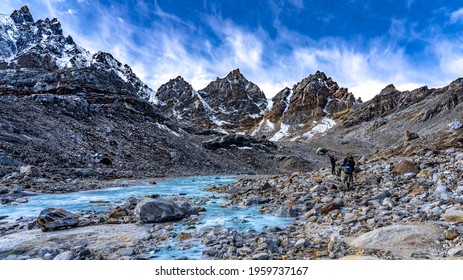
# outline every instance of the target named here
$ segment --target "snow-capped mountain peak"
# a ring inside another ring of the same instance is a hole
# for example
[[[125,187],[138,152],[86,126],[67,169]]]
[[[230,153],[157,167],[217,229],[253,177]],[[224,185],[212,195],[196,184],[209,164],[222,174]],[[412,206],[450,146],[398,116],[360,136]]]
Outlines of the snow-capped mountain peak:
[[[67,69],[82,69],[91,67],[108,72],[114,72],[124,83],[128,85],[127,89],[145,99],[149,99],[154,95],[154,91],[145,84],[136,76],[128,65],[124,65],[118,61],[110,53],[99,52],[93,55],[83,48],[77,45],[70,35],[64,36],[60,22],[56,18],[51,20],[49,19],[34,21],[26,5],[19,10],[13,12],[10,16],[0,15],[0,70],[13,69],[30,69],[52,71]]]

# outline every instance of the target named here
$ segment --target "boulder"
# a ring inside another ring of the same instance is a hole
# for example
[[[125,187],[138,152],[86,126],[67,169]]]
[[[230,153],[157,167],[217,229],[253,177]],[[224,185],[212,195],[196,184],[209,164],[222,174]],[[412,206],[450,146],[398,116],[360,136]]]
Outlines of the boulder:
[[[295,217],[299,214],[298,213],[295,209],[288,207],[284,206],[280,206],[275,212],[274,214],[275,216],[284,217]]]
[[[24,166],[20,167],[20,175],[22,176],[39,177],[41,174],[40,169],[34,166],[28,165],[26,166]]]
[[[56,256],[53,260],[73,260],[78,258],[78,257],[74,252],[70,251],[66,251]]]
[[[340,209],[340,205],[338,203],[334,202],[328,202],[330,203],[326,204],[320,208],[320,213],[324,215],[325,215],[334,210],[339,209]]]
[[[268,198],[264,198],[259,196],[249,196],[251,197],[247,197],[244,203],[245,206],[257,205],[264,204],[268,202],[269,202],[269,200]]]
[[[180,220],[191,214],[194,210],[188,204],[184,204],[180,206],[174,202],[162,199],[142,199],[137,205],[134,211],[134,214],[137,220],[143,223],[151,223]]]
[[[462,223],[463,221],[463,210],[461,210],[454,208],[450,208],[444,213],[442,217],[444,221],[454,224]]]
[[[449,249],[447,253],[448,255],[452,257],[455,256],[462,256],[463,254],[463,247],[455,247],[450,249]]]
[[[426,255],[437,255],[438,253],[434,246],[434,241],[442,237],[443,231],[434,225],[424,224],[418,224],[416,225],[393,225],[380,228],[374,230],[361,235],[355,239],[350,244],[351,247],[363,249],[375,249],[391,251],[398,258],[410,258],[413,254]]]
[[[411,132],[407,130],[405,133],[405,141],[411,141],[419,138],[418,134],[416,133]]]
[[[402,175],[408,173],[412,173],[416,174],[419,173],[420,170],[419,169],[415,163],[407,160],[404,160],[402,161],[392,169],[392,174],[395,175]]]
[[[39,215],[37,219],[37,224],[41,227],[43,231],[55,230],[68,228],[73,227],[77,227],[79,220],[78,216],[74,215],[74,214],[63,209],[51,208],[47,208],[49,209],[42,210]]]

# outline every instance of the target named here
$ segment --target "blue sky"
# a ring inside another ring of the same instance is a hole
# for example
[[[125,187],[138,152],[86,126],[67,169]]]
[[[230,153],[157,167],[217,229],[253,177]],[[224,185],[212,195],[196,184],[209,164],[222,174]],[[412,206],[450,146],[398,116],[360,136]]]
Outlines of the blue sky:
[[[101,50],[112,53],[118,60],[131,66],[135,73],[153,89],[180,75],[198,90],[203,88],[211,81],[237,68],[251,81],[257,84],[269,98],[285,87],[289,87],[318,70],[323,71],[342,87],[347,87],[356,97],[360,97],[365,101],[379,93],[382,88],[391,83],[401,90],[411,90],[424,85],[431,87],[442,87],[463,75],[463,2],[451,0],[431,0],[427,1],[411,0],[355,0],[345,1],[263,0],[259,1],[245,0],[212,1],[200,0],[156,0],[146,1],[124,0],[119,1],[99,0],[1,0],[0,13],[8,14],[24,5],[28,5],[35,20],[56,17],[61,22],[65,35],[71,35],[78,44],[93,53]]]

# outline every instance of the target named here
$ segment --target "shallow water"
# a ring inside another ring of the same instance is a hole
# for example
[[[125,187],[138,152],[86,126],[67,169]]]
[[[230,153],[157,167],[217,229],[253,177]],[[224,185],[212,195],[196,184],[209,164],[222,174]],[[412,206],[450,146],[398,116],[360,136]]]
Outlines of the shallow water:
[[[232,228],[240,231],[253,230],[260,232],[268,225],[283,227],[294,219],[284,218],[259,213],[259,206],[240,208],[224,208],[220,207],[225,203],[224,195],[205,191],[206,186],[234,183],[238,179],[233,176],[222,176],[218,177],[196,177],[169,179],[163,179],[155,184],[150,184],[141,182],[135,186],[129,187],[113,188],[65,194],[49,194],[28,197],[28,203],[14,205],[0,205],[0,216],[8,216],[4,221],[12,221],[22,218],[36,218],[43,209],[51,207],[61,208],[73,212],[93,210],[100,211],[107,211],[114,208],[116,204],[123,204],[130,197],[139,197],[157,194],[161,197],[183,195],[192,199],[193,203],[201,202],[206,211],[200,215],[193,231],[220,226],[227,228]],[[152,259],[177,259],[181,258],[196,259],[203,259],[202,252],[204,246],[194,239],[180,242],[175,239],[152,253]],[[192,232],[186,229],[182,222],[177,222],[174,228],[177,236],[182,232]],[[108,203],[89,203],[94,201],[106,202]]]

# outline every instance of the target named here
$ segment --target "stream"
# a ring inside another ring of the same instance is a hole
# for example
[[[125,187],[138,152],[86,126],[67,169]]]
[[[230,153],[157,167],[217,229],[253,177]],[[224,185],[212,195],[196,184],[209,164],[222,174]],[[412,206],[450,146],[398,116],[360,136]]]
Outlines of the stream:
[[[141,181],[134,186],[61,194],[48,194],[28,197],[28,202],[15,205],[0,205],[0,216],[8,216],[1,221],[11,222],[20,219],[35,219],[43,209],[51,207],[59,208],[74,212],[98,211],[106,212],[125,202],[131,197],[140,197],[152,195],[157,195],[161,197],[176,196],[184,196],[191,200],[192,204],[199,205],[207,210],[199,216],[194,231],[219,226],[240,231],[254,230],[261,233],[266,226],[275,226],[284,227],[294,219],[274,216],[260,213],[257,205],[243,208],[221,207],[225,202],[226,194],[214,193],[206,191],[207,186],[233,183],[237,181],[236,176],[223,176],[217,177],[211,176],[209,177],[195,177],[168,179],[162,179],[153,184]],[[192,259],[203,259],[202,252],[204,246],[199,241],[194,239],[181,243],[174,238],[163,246],[151,253],[152,259],[160,259],[164,260],[185,258]],[[174,229],[177,236],[182,232],[187,232],[191,231],[180,221],[175,223]]]

